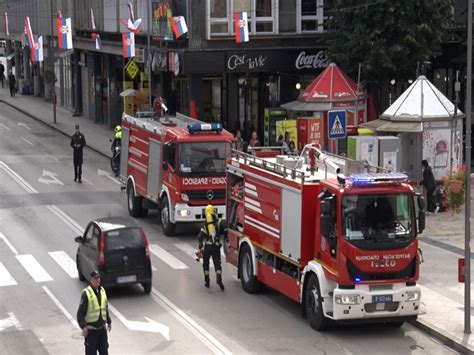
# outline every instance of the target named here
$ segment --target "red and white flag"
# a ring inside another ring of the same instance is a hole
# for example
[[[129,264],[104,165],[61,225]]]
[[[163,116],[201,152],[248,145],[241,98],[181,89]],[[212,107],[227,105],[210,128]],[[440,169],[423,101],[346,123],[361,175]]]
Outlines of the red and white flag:
[[[247,12],[235,12],[234,15],[234,30],[236,38],[236,43],[241,43],[250,41],[249,40],[249,32],[248,27]]]
[[[139,32],[139,28],[141,24],[142,20],[142,18],[137,19],[135,20],[132,3],[128,3],[129,14],[129,18],[126,22],[124,19],[120,19],[120,23],[127,28],[130,32],[137,33]]]
[[[96,26],[94,13],[92,8],[90,9],[91,27],[93,32],[91,33],[91,37],[95,42],[95,46],[97,50],[103,49],[102,48],[103,46],[102,41],[99,34],[95,32],[96,30]]]

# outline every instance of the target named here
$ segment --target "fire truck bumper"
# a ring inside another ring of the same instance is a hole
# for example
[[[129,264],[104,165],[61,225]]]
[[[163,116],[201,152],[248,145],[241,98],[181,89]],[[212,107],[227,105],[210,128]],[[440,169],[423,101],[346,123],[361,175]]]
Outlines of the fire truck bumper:
[[[201,222],[205,220],[204,210],[206,206],[190,206],[186,204],[175,204],[175,211],[174,216],[175,222]],[[214,205],[215,209],[217,210],[217,214],[218,218],[224,218],[225,220],[226,214],[226,205]]]
[[[386,318],[385,319],[398,317],[402,318],[419,315],[421,290],[418,285],[408,286],[403,282],[398,284],[372,285],[356,285],[355,289],[334,289],[333,298],[333,319],[342,321],[354,319]]]

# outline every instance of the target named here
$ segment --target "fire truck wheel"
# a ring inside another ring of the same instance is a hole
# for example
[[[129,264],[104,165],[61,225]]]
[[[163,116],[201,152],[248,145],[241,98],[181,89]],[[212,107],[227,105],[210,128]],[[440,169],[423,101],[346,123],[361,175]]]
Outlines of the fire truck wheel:
[[[254,293],[258,292],[261,288],[262,284],[253,273],[254,268],[252,255],[249,246],[245,244],[242,248],[240,257],[239,266],[240,277],[241,281],[242,287],[247,293]]]
[[[135,196],[134,195],[134,191],[131,183],[129,183],[127,187],[127,203],[129,215],[133,217],[141,217],[143,212],[142,209],[142,201],[141,197]]]
[[[316,330],[321,331],[326,329],[329,325],[329,321],[324,315],[322,307],[321,295],[319,283],[317,276],[313,273],[309,278],[306,288],[305,296],[305,300],[306,314],[311,327]]]
[[[163,231],[166,236],[173,236],[175,232],[175,228],[176,224],[171,222],[170,215],[169,205],[167,196],[166,196],[161,200],[160,207],[160,217]]]

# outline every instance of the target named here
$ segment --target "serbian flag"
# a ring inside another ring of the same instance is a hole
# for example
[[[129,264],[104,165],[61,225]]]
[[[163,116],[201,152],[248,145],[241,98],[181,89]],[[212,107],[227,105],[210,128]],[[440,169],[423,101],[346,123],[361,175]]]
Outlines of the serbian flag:
[[[238,12],[234,13],[234,29],[236,37],[236,43],[248,42],[249,40],[248,22],[247,19],[247,12]]]
[[[9,35],[9,30],[8,15],[6,11],[4,14],[4,32],[8,37]]]
[[[123,57],[126,58],[131,58],[135,56],[135,33],[131,32],[127,32],[129,33],[122,33],[122,41]]]
[[[99,34],[95,32],[93,32],[91,33],[91,37],[95,42],[95,46],[97,50],[103,49],[102,48],[103,46],[102,41]],[[92,31],[95,31],[96,29],[95,18],[94,13],[92,7],[90,10],[91,25]]]
[[[25,18],[25,28],[26,44],[29,48],[33,48],[34,46],[34,39],[31,27],[30,19],[27,15]]]
[[[129,18],[126,22],[124,19],[120,19],[120,23],[126,27],[130,32],[139,33],[139,28],[141,24],[142,20],[142,18],[136,19],[135,18],[132,5],[129,1],[128,5],[129,13]]]
[[[175,17],[170,17],[169,19],[171,23],[171,27],[176,38],[180,37],[184,34],[188,32],[188,30],[185,19],[183,16],[179,16]]]
[[[44,37],[40,36],[34,40],[34,45],[31,49],[31,55],[32,61],[36,62],[40,62],[44,60],[43,49],[43,38]]]
[[[72,36],[71,18],[58,18],[57,21],[57,28],[58,38],[59,48],[64,49],[73,49]]]

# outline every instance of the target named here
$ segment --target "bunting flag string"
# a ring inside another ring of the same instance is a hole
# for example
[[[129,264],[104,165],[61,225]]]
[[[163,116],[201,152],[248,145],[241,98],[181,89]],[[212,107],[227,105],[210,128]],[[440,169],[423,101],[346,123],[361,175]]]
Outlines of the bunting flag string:
[[[91,33],[91,37],[95,42],[95,46],[97,50],[101,50],[103,46],[102,41],[99,34],[95,32],[96,30],[96,26],[94,13],[92,8],[90,9],[91,27],[93,32]]]

